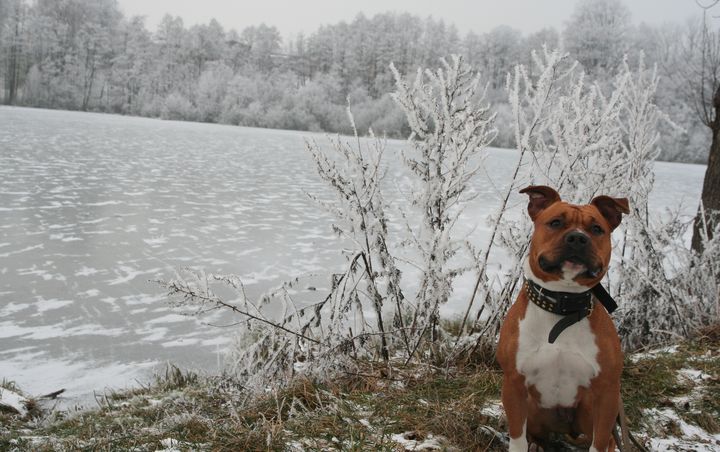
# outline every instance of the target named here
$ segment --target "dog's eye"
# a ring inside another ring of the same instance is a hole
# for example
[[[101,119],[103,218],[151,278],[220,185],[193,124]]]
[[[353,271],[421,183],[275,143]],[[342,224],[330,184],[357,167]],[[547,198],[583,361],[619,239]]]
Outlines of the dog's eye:
[[[598,225],[596,224],[591,226],[591,232],[595,235],[600,235],[604,234],[605,230]]]
[[[549,222],[548,224],[549,226],[554,229],[560,228],[563,224],[562,220],[558,219],[555,219]]]

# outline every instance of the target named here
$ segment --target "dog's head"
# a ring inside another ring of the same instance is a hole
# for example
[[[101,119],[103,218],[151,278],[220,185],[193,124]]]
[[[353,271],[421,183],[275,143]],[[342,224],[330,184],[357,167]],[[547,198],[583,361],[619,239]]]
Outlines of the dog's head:
[[[629,214],[629,206],[627,198],[614,198],[607,196],[597,196],[588,205],[574,205],[563,202],[555,190],[546,186],[531,186],[519,191],[529,196],[528,212],[535,226],[529,254],[529,265],[534,275],[544,281],[571,280],[583,286],[590,287],[598,284],[607,271],[611,253],[611,243],[610,234],[620,224],[623,214]]]

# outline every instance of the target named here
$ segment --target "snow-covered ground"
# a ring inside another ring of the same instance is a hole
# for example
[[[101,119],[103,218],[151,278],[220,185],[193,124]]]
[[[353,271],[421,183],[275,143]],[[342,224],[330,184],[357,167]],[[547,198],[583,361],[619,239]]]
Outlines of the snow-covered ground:
[[[0,368],[0,379],[15,380],[29,394],[44,394],[64,387],[71,402],[90,400],[93,390],[130,385],[166,361],[215,372],[221,364],[223,349],[232,341],[233,329],[208,326],[234,323],[235,319],[218,316],[198,320],[181,316],[166,305],[162,288],[150,280],[172,278],[175,270],[188,265],[215,273],[235,273],[242,277],[249,295],[256,296],[283,281],[300,274],[318,273],[318,290],[342,261],[337,251],[343,244],[331,234],[330,216],[317,208],[306,192],[327,198],[330,193],[316,174],[310,157],[304,148],[304,138],[311,137],[324,144],[323,135],[95,114],[0,107]],[[466,210],[460,227],[480,246],[487,237],[486,217],[496,209],[498,191],[506,183],[516,156],[515,151],[491,150],[474,189],[479,195]],[[651,208],[656,212],[680,206],[687,215],[695,211],[704,172],[704,166],[658,163]],[[388,142],[388,190],[402,204],[406,177],[398,158],[404,142]],[[445,313],[460,312],[469,296],[472,275],[459,282]],[[524,197],[513,198],[518,215],[523,213]],[[308,300],[318,296],[317,291],[299,289]]]

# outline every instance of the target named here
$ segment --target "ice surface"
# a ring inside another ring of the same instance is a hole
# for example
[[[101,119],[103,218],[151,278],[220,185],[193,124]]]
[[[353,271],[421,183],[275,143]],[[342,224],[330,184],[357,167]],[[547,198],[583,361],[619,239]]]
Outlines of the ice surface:
[[[214,273],[238,273],[252,298],[299,274],[318,273],[317,280],[300,287],[317,286],[317,291],[296,291],[299,301],[323,298],[329,272],[338,271],[344,260],[337,252],[344,244],[330,231],[331,217],[316,207],[307,192],[326,200],[332,196],[315,172],[312,160],[304,148],[304,137],[313,136],[320,144],[327,142],[322,135],[72,112],[0,107],[0,377],[15,381],[31,395],[73,385],[69,396],[91,401],[92,390],[130,383],[154,366],[167,361],[210,371],[218,370],[218,353],[232,341],[232,328],[214,328],[190,318],[178,316],[165,302],[162,289],[150,280],[172,278],[178,268],[190,266]],[[499,205],[497,190],[505,185],[516,156],[515,151],[491,150],[486,162],[492,183],[479,179],[470,190],[478,196],[465,211],[458,230],[481,248],[488,239],[486,219]],[[651,203],[656,213],[681,204],[689,216],[695,211],[704,173],[704,166],[658,163]],[[405,143],[392,141],[387,148],[386,198],[407,206],[408,177],[398,156]],[[455,315],[465,307],[473,287],[474,275],[460,277],[443,315]],[[516,216],[524,214],[525,198],[519,194],[510,199]],[[417,280],[417,272],[406,267],[403,281]],[[238,319],[220,316],[213,323],[230,324]],[[392,222],[389,229],[396,233],[403,229],[399,222]],[[494,271],[502,266],[501,257],[490,263]]]

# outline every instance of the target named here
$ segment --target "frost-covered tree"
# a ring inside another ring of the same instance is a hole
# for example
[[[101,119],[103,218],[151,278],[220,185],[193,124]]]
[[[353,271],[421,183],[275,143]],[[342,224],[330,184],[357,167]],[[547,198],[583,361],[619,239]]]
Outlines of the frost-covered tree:
[[[500,90],[504,88],[506,75],[511,69],[516,64],[521,60],[522,37],[520,32],[507,26],[498,26],[483,35],[482,44],[483,49],[481,58],[477,65],[486,75],[490,84],[490,88]]]
[[[27,36],[24,40],[33,72],[32,91],[22,96],[23,101],[30,104],[49,104],[49,106],[72,109],[89,109],[94,105],[107,104],[109,76],[117,48],[115,38],[119,34],[121,15],[115,1],[79,1],[39,1],[33,4],[28,13],[28,27]]]
[[[588,73],[594,76],[610,73],[615,70],[629,49],[631,26],[631,19],[630,12],[621,0],[581,0],[577,4],[573,13],[563,32],[563,45],[573,58],[577,59]]]
[[[20,0],[12,0],[3,5],[3,10],[7,15],[0,25],[0,59],[4,64],[4,81],[5,103],[10,104],[15,104],[18,97],[18,93],[26,68],[27,60],[24,54],[26,50],[23,42],[26,36],[25,30],[27,13],[25,4]]]
[[[121,112],[128,112],[132,114],[140,114],[142,99],[141,94],[149,88],[146,76],[153,64],[151,57],[151,34],[146,30],[143,17],[133,17],[127,23],[123,23],[118,55],[115,57],[110,76],[112,96],[108,106],[112,111]]]
[[[209,122],[217,122],[220,117],[223,99],[225,99],[229,82],[232,78],[232,70],[227,66],[222,63],[214,62],[207,67],[200,76],[195,94],[195,103],[197,110],[198,120]]]
[[[181,18],[165,15],[159,24],[154,37],[156,44],[153,50],[153,58],[155,62],[151,79],[151,92],[156,99],[163,100],[173,92],[185,95],[191,90],[188,84],[190,70],[188,66],[192,63],[188,60],[190,40]]]
[[[225,52],[225,33],[222,26],[213,18],[207,25],[203,24],[194,26],[189,30],[190,38],[190,58],[193,60],[196,67],[196,74],[202,74],[207,63],[212,62],[219,61]]]
[[[703,20],[699,28],[699,33],[690,34],[683,50],[681,65],[682,92],[694,107],[698,118],[710,130],[711,140],[701,198],[701,203],[694,224],[692,248],[702,255],[705,239],[713,239],[715,231],[715,223],[720,215],[720,30],[712,29],[707,16],[708,11],[719,3],[715,0],[704,5]]]
[[[281,40],[279,31],[274,27],[261,24],[261,25],[248,27],[243,30],[240,36],[242,42],[247,48],[249,52],[250,63],[256,68],[262,72],[269,72],[274,66],[273,58],[280,48],[280,44]]]
[[[174,93],[188,101],[190,112],[182,119],[198,119],[248,125],[350,133],[343,114],[347,98],[352,95],[361,100],[353,107],[359,124],[374,124],[389,136],[402,137],[408,130],[401,111],[388,100],[395,79],[388,65],[391,60],[402,74],[435,65],[438,57],[461,53],[468,64],[488,77],[488,100],[497,106],[500,116],[509,117],[510,107],[504,95],[504,74],[519,62],[534,71],[529,51],[545,44],[554,48],[563,43],[572,54],[581,60],[593,77],[608,88],[612,82],[612,71],[620,64],[622,51],[631,47],[630,63],[637,63],[637,49],[646,49],[648,64],[659,63],[663,79],[657,93],[659,104],[684,131],[664,134],[662,158],[705,162],[711,138],[692,114],[692,103],[679,96],[688,84],[678,82],[682,70],[693,66],[684,63],[683,50],[690,43],[699,43],[701,27],[693,24],[694,34],[663,26],[624,27],[626,14],[617,1],[603,0],[581,2],[560,43],[557,30],[548,29],[526,36],[503,25],[482,34],[471,31],[462,37],[451,23],[404,13],[360,14],[350,22],[325,25],[292,42],[281,40],[280,31],[269,25],[251,26],[244,30],[225,30],[216,19],[187,28],[179,18],[166,16],[156,30],[148,30],[140,18],[123,17],[115,0],[1,0],[0,5],[0,82],[4,87],[1,101],[42,107],[104,111],[160,117],[170,95]],[[251,78],[253,86],[272,85],[271,96],[260,90],[251,90],[257,96],[241,106],[206,94],[211,84],[216,92],[232,92],[231,80]],[[330,78],[338,89],[329,95],[309,100],[307,96]],[[217,85],[227,77],[213,78],[207,68],[225,64],[233,73],[223,86]],[[511,130],[501,121],[499,146],[515,146]],[[204,92],[199,95],[195,92],[202,83]],[[314,85],[312,90],[304,90],[306,84]],[[23,14],[17,16],[18,5]]]
[[[559,32],[553,28],[544,28],[529,35],[524,38],[521,49],[519,52],[521,58],[516,63],[525,65],[532,74],[536,67],[532,60],[532,51],[540,52],[545,47],[552,49],[560,49],[561,47],[560,43],[561,39]]]
[[[356,146],[345,143],[338,136],[332,144],[333,148],[340,153],[340,161],[321,151],[316,143],[309,142],[307,146],[317,166],[320,176],[334,189],[337,195],[335,203],[321,202],[334,216],[337,222],[332,225],[335,232],[352,243],[352,252],[347,255],[349,265],[342,285],[335,286],[330,296],[337,305],[333,312],[351,311],[356,318],[352,325],[342,325],[340,330],[348,327],[347,333],[339,333],[347,337],[354,334],[377,333],[381,358],[388,363],[390,356],[390,340],[402,338],[406,354],[410,354],[409,332],[405,327],[403,318],[405,298],[400,283],[400,272],[390,250],[387,216],[385,212],[388,207],[383,198],[380,183],[383,177],[381,162],[384,144],[377,139],[369,148],[364,149],[355,129]],[[392,325],[398,328],[399,333],[387,332],[383,312],[387,305],[391,305],[393,314]],[[344,321],[332,314],[331,322],[341,325]],[[366,312],[374,314],[374,321],[365,318]],[[354,118],[349,114],[350,120],[354,127]],[[331,325],[329,329],[336,329],[336,325]]]

